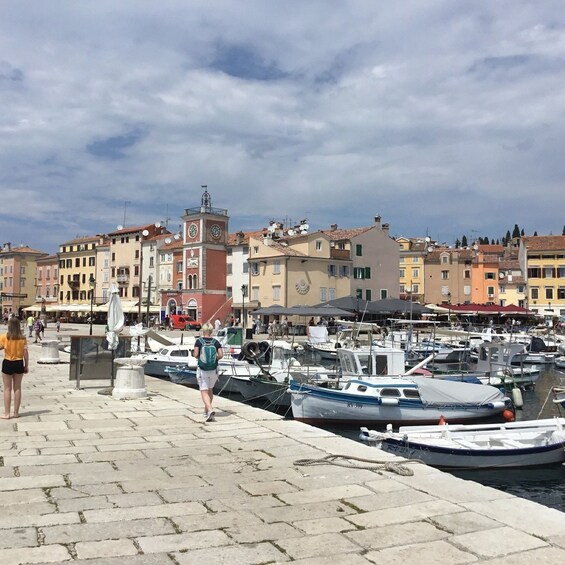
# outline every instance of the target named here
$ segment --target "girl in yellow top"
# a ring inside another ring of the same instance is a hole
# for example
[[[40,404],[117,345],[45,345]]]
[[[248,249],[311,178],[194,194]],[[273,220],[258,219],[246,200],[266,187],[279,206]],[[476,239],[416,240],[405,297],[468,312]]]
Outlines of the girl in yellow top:
[[[21,386],[24,373],[28,373],[29,361],[27,345],[27,339],[22,333],[19,319],[15,318],[11,318],[8,322],[7,334],[0,335],[0,348],[5,350],[4,358],[2,368],[4,407],[4,416],[0,416],[3,419],[10,419],[10,414],[12,390],[14,395],[14,418],[19,417],[19,410],[21,402]]]

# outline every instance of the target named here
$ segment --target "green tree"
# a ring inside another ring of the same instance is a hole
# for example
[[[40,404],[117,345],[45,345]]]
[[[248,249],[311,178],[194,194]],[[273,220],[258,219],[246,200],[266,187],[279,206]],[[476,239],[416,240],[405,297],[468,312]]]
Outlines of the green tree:
[[[522,229],[520,235],[522,237],[526,236],[525,235],[525,233],[524,229]]]
[[[511,234],[509,230],[507,230],[505,238],[504,244],[508,244],[511,240]]]
[[[565,235],[565,224],[563,227],[562,235]]]
[[[462,236],[461,245],[463,247],[468,247],[468,241],[466,235],[464,235]],[[564,226],[564,230],[565,232],[565,228]]]
[[[512,234],[512,238],[519,238],[520,236],[520,230],[517,224],[515,224],[514,229]]]

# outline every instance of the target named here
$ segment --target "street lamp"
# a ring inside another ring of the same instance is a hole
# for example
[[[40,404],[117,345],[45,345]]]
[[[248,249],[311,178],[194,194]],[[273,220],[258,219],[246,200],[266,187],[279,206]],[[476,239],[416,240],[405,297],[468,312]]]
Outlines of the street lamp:
[[[451,324],[451,292],[449,292],[447,293],[448,305],[448,322],[450,326]]]
[[[241,286],[242,298],[242,318],[243,334],[245,335],[246,320],[245,313],[245,298],[247,294],[247,286],[248,285],[244,284]]]
[[[90,322],[89,335],[92,336],[93,330],[93,313],[94,297],[95,283],[95,279],[92,273],[91,273],[89,278],[90,294]]]
[[[140,253],[139,274],[138,300],[139,299],[138,305],[138,323],[142,323],[142,287],[143,255],[143,239],[149,235],[149,230],[145,229],[141,232],[140,243]],[[139,335],[138,337],[138,346],[139,344]]]

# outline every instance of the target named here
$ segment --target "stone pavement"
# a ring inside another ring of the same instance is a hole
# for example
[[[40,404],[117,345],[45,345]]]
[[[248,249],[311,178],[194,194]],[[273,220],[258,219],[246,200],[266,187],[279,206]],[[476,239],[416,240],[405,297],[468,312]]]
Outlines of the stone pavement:
[[[480,563],[524,565],[565,563],[565,514],[421,465],[412,465],[414,476],[403,476],[386,471],[332,465],[296,466],[296,459],[318,459],[329,454],[342,454],[379,461],[395,459],[373,448],[234,401],[216,398],[217,421],[203,424],[199,392],[149,377],[147,399],[119,401],[96,393],[108,383],[87,381],[80,391],[68,379],[69,365],[37,365],[41,347],[31,344],[31,373],[25,377],[21,418],[0,422],[0,564],[85,562],[92,565],[167,564],[259,564],[291,562],[295,564],[432,564]]]

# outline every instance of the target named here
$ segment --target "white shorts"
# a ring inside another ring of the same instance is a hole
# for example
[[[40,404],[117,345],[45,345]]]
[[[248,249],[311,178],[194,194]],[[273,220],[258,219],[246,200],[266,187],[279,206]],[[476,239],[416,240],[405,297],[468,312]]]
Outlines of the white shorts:
[[[215,385],[218,379],[218,373],[217,369],[207,371],[203,370],[198,367],[196,374],[197,382],[200,390],[211,390]]]

